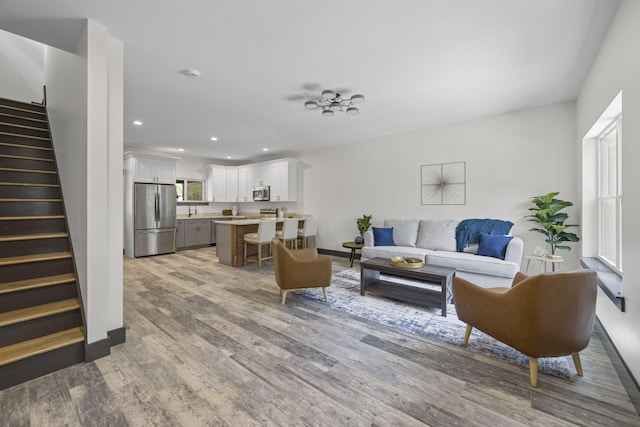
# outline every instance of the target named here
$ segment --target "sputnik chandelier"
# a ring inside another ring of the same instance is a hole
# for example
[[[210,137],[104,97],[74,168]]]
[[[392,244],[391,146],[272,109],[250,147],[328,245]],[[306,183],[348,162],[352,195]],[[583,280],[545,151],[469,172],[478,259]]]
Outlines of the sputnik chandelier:
[[[323,116],[333,116],[336,111],[340,111],[345,112],[346,115],[355,115],[359,114],[359,109],[353,105],[355,104],[362,103],[365,99],[363,95],[359,94],[354,95],[347,99],[343,98],[341,94],[333,90],[323,90],[320,98],[316,100],[312,100],[306,101],[304,105],[308,109],[321,109]]]

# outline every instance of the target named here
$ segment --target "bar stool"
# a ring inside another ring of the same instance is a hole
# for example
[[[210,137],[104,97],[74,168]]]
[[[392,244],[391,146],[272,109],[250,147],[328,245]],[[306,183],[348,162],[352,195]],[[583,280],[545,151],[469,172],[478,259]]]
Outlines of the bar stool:
[[[276,237],[282,241],[287,248],[287,242],[291,242],[291,249],[297,249],[297,240],[298,226],[299,220],[295,218],[289,218],[284,220],[284,222],[282,230],[276,231]]]
[[[317,232],[317,220],[313,217],[309,217],[311,218],[306,218],[304,223],[303,228],[298,230],[297,237],[302,239],[302,248],[308,247],[308,238],[313,236],[314,240],[314,246],[316,246],[315,240]]]
[[[247,245],[252,244],[257,246],[257,260],[260,269],[262,260],[272,259],[271,248],[271,239],[275,237],[276,225],[276,220],[261,220],[258,229],[257,233],[249,233],[244,235],[244,261],[243,265],[247,265]],[[269,245],[268,253],[268,257],[262,257],[262,248],[265,243]],[[257,261],[249,259],[250,262],[255,262]]]

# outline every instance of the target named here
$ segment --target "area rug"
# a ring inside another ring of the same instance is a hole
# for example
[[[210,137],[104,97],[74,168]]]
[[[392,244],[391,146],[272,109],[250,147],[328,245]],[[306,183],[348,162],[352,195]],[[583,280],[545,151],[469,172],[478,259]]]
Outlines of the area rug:
[[[461,347],[474,352],[499,358],[529,369],[529,362],[526,356],[480,331],[473,329],[468,345],[463,344],[466,325],[457,318],[454,304],[449,304],[447,308],[447,317],[442,317],[439,309],[407,304],[388,298],[378,297],[370,293],[360,296],[360,273],[353,270],[345,270],[333,276],[331,286],[328,291],[329,301],[325,302],[321,293],[314,289],[303,290],[296,292],[297,295],[354,315],[436,340]],[[538,372],[570,380],[569,362],[565,356],[557,358],[539,358]]]

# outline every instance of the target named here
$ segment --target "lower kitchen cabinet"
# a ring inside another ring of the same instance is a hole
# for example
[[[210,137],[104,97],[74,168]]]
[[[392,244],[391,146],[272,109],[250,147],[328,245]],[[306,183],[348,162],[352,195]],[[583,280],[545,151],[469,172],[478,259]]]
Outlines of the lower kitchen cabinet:
[[[176,246],[178,248],[200,247],[210,245],[212,242],[212,233],[211,229],[212,223],[211,219],[185,219],[177,221]]]

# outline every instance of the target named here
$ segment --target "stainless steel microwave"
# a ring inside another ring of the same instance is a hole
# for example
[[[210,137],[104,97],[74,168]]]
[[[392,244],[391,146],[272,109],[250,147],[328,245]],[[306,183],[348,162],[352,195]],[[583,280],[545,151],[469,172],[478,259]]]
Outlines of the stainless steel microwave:
[[[270,187],[268,186],[259,186],[253,188],[253,200],[256,201],[269,201],[270,199]]]

